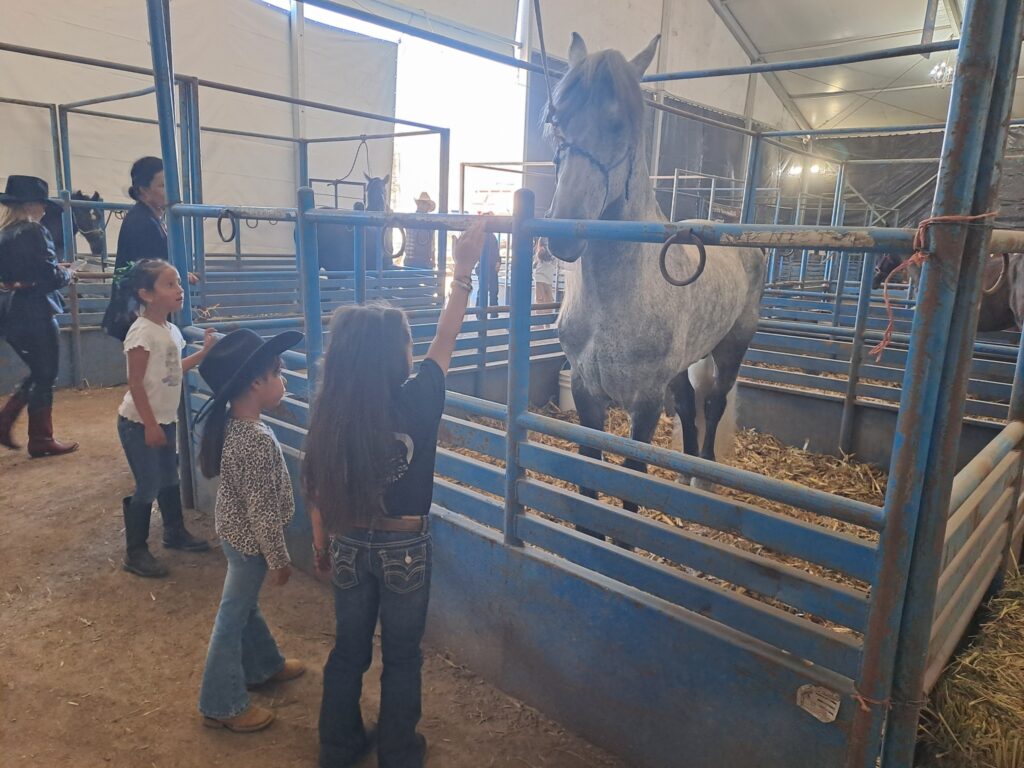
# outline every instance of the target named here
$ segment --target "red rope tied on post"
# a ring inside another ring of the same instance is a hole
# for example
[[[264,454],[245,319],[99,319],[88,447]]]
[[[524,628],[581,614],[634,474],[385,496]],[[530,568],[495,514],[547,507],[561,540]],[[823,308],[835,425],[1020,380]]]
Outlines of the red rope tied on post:
[[[876,362],[880,362],[882,355],[889,345],[894,331],[895,319],[891,300],[888,290],[889,281],[899,272],[906,273],[911,266],[922,267],[929,255],[925,250],[928,227],[934,224],[965,224],[995,217],[998,213],[994,211],[975,215],[949,215],[932,217],[922,220],[919,224],[914,237],[913,244],[914,251],[912,255],[894,269],[883,282],[883,296],[887,317],[887,326],[883,334],[883,338],[870,352],[874,357]]]

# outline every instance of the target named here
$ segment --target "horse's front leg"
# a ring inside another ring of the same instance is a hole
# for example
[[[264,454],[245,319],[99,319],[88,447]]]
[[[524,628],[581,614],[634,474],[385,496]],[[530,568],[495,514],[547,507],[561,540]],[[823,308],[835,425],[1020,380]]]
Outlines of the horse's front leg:
[[[661,401],[655,400],[642,403],[632,409],[631,414],[631,428],[630,435],[631,439],[645,443],[651,443],[663,410],[663,405]],[[647,464],[637,459],[625,458],[623,465],[626,469],[636,470],[642,473],[647,473]],[[623,499],[623,508],[634,513],[638,511],[638,504]]]

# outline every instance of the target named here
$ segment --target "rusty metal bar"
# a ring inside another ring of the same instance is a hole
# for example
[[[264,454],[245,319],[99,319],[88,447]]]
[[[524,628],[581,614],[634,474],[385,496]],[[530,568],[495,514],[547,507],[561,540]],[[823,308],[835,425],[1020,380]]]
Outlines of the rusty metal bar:
[[[967,230],[964,226],[944,226],[934,228],[935,253],[925,265],[918,308],[915,314],[891,462],[885,506],[887,526],[881,537],[858,687],[864,706],[854,706],[846,768],[875,768],[891,692],[921,504],[926,482],[937,482],[928,454],[919,447],[932,444],[943,368]],[[966,215],[972,213],[987,122],[978,118],[989,113],[1006,0],[970,4],[958,56],[959,77],[954,82],[932,215]],[[895,768],[902,768],[913,761],[887,763]],[[925,618],[926,632],[932,617]]]

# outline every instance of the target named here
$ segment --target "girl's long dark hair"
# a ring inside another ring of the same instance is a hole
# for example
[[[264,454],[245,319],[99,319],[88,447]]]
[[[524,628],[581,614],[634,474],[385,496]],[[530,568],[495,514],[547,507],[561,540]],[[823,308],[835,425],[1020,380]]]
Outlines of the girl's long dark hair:
[[[366,525],[373,514],[379,512],[390,456],[394,443],[396,395],[410,374],[408,354],[411,335],[404,313],[397,309],[370,305],[339,308],[333,317],[330,328],[330,344],[323,361],[322,385],[311,411],[302,472],[302,485],[306,498],[318,508],[331,532],[341,533],[356,525]]]
[[[204,478],[214,478],[220,474],[223,448],[228,420],[228,407],[231,397],[243,394],[253,382],[269,374],[279,372],[281,368],[281,357],[273,357],[267,368],[259,372],[249,380],[240,385],[233,395],[229,395],[211,405],[202,422],[202,431],[199,456],[199,465]]]

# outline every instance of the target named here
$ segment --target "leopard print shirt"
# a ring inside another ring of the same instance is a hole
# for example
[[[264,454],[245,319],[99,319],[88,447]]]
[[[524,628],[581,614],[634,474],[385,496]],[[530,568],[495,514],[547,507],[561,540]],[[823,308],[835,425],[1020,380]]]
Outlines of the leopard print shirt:
[[[247,555],[264,555],[271,570],[288,565],[290,561],[284,537],[284,528],[293,518],[295,509],[292,485],[280,445],[270,428],[264,423],[229,418],[221,457],[221,480],[217,495],[215,511],[217,534],[235,549]]]

